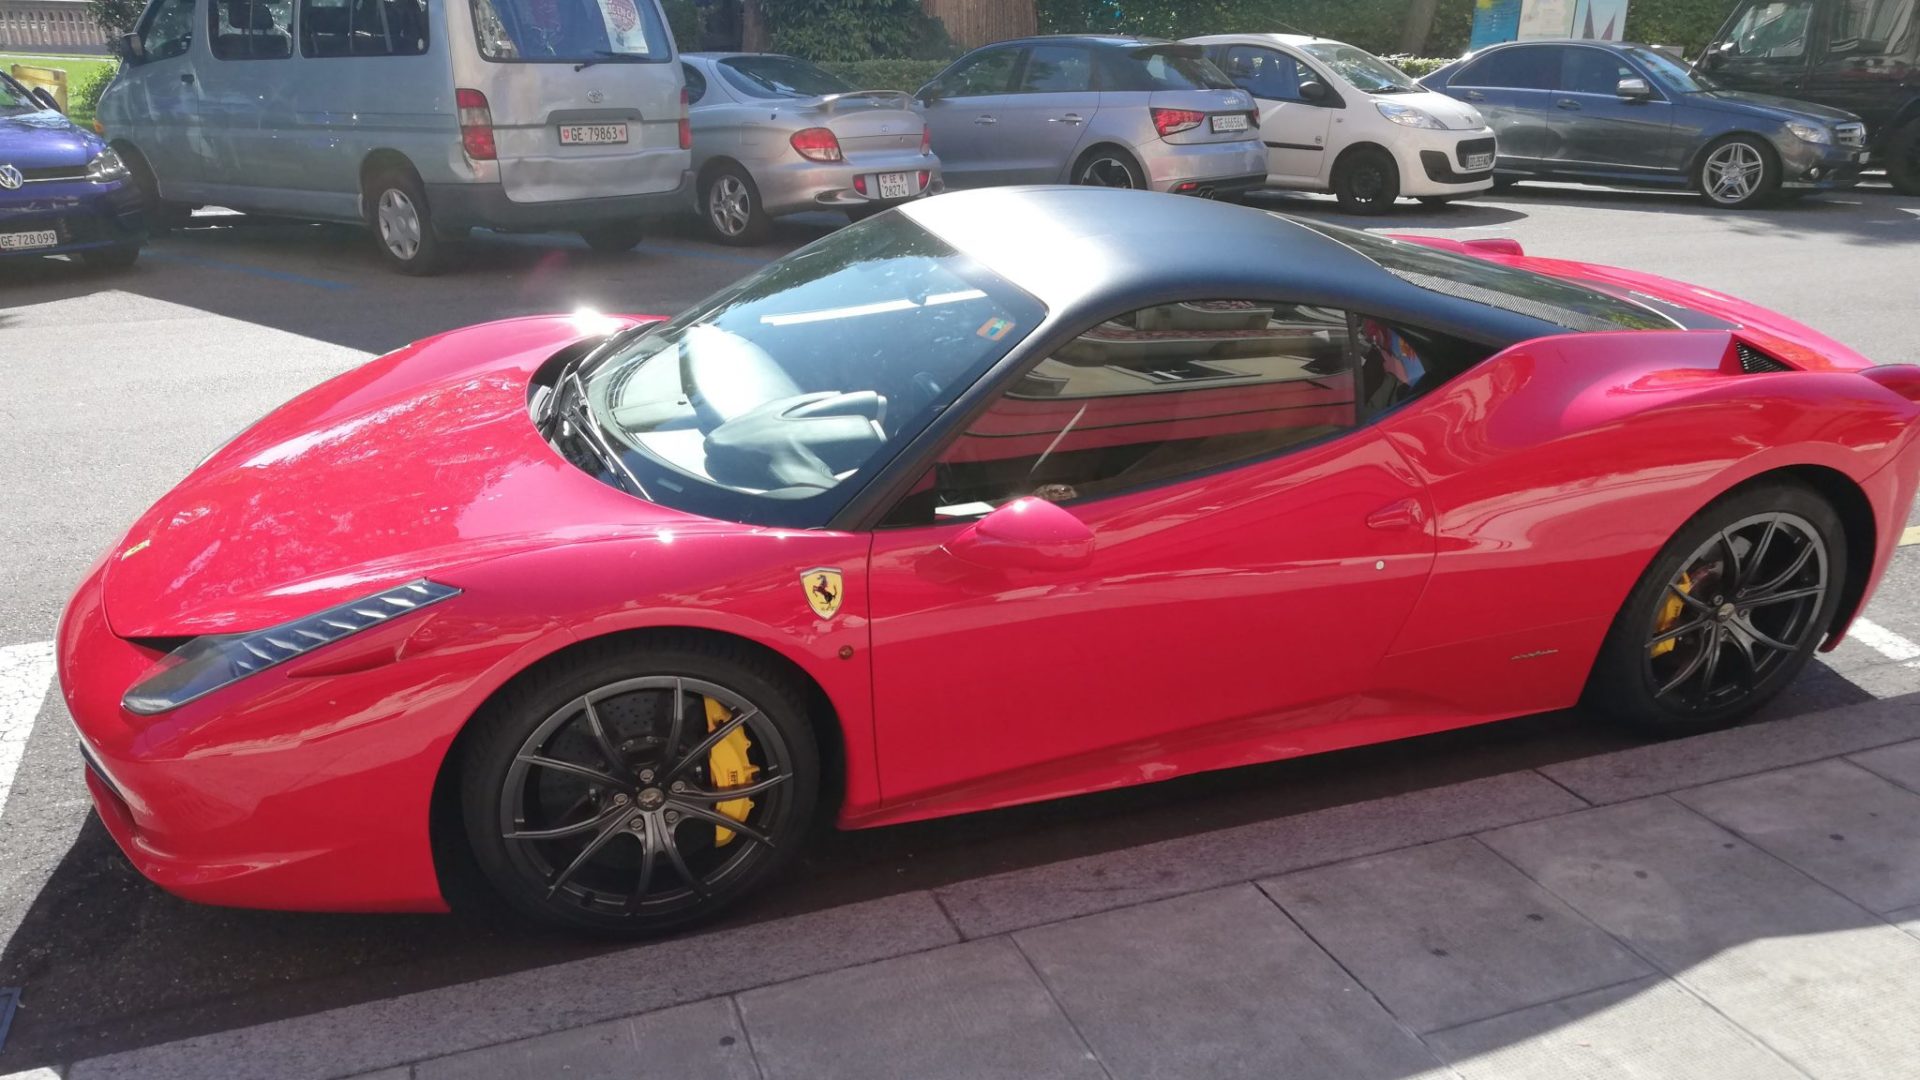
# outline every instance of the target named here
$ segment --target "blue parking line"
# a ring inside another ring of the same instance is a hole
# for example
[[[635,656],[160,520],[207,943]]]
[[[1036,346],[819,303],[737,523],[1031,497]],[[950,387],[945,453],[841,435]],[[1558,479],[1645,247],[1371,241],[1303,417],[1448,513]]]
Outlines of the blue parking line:
[[[228,271],[287,283],[298,284],[330,291],[353,291],[359,287],[350,283],[306,276],[300,274],[198,256],[175,253],[161,253],[149,251],[142,256],[147,261],[168,262]]]

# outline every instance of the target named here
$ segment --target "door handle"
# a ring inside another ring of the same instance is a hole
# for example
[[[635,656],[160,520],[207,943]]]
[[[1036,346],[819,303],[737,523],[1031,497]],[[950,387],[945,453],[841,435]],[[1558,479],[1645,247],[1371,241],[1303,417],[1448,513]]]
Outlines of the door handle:
[[[975,118],[974,123],[981,125],[991,125],[997,123],[997,117],[990,115],[982,115]]]
[[[1563,110],[1578,111],[1582,108],[1578,102],[1571,99],[1561,99],[1556,102],[1556,107]]]
[[[1480,102],[1485,100],[1485,95],[1478,91],[1469,90],[1465,92],[1464,96],[1467,101]]]
[[[1418,529],[1424,525],[1426,518],[1424,510],[1417,499],[1409,497],[1380,508],[1367,517],[1366,523],[1369,528],[1381,530],[1404,529]]]
[[[1063,123],[1073,125],[1078,125],[1084,122],[1083,118],[1079,115],[1070,113],[1062,117],[1054,117],[1046,119],[1048,123]]]
[[[181,73],[179,77],[181,82],[184,84],[193,84],[195,81],[195,76],[191,72],[187,73]]]

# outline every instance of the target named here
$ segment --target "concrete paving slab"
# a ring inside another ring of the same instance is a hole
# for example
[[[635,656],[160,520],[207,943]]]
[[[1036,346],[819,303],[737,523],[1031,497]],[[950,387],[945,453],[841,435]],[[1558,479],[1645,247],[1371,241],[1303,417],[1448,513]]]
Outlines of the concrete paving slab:
[[[1920,905],[1916,907],[1888,913],[1885,917],[1891,923],[1916,937],[1920,937]]]
[[[1877,1080],[1907,1074],[1920,1058],[1920,1027],[1911,1019],[1920,1009],[1920,943],[1809,877],[1669,798],[1657,797],[1494,831],[1483,839],[1533,878],[1806,1072],[1828,1080]]]
[[[638,1017],[598,1024],[419,1063],[414,1068],[414,1080],[524,1080],[536,1077],[565,1077],[569,1080],[758,1080],[753,1055],[730,998],[718,998],[675,1007]]]
[[[1095,855],[959,883],[935,891],[965,937],[980,937],[1130,905],[1198,891],[1567,812],[1586,805],[1537,773],[1523,772],[1497,776]]]
[[[1599,804],[1620,802],[1920,738],[1920,693],[1860,704],[1811,715],[1752,725],[1545,766],[1540,771],[1588,801]]]
[[[972,1080],[1100,1080],[1106,1075],[1022,954],[1005,938],[958,945],[743,993],[737,1000],[766,1080],[877,1080],[965,1078]]]
[[[1654,973],[1653,969],[1475,839],[1462,838],[1261,881],[1261,887],[1392,1012],[1416,1031],[1427,1032],[1513,1011]]]
[[[1920,903],[1920,796],[1845,760],[1829,760],[1675,793],[1673,797],[1869,909],[1882,913]]]
[[[1534,1007],[1427,1036],[1427,1043],[1466,1080],[1667,1080],[1802,1080],[1803,1074],[1679,986],[1658,976]]]
[[[1115,1080],[1201,1077],[1216,1080],[1310,1077],[1320,1080],[1431,1075],[1439,1064],[1425,1047],[1253,886],[1241,885],[1022,931],[1014,936]]]
[[[197,1080],[213,1074],[231,1080],[258,1077],[292,1080],[322,1080],[536,1036],[947,944],[958,936],[929,894],[919,892],[778,920],[666,941],[595,957],[82,1061],[74,1065],[67,1080]]]
[[[1885,747],[1852,755],[1849,760],[1912,791],[1920,792],[1920,740]]]

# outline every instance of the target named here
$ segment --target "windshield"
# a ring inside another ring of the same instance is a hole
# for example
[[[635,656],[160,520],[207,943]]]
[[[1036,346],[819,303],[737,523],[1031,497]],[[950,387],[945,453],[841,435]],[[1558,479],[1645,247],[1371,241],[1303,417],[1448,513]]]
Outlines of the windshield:
[[[1658,51],[1634,46],[1627,46],[1622,49],[1672,91],[1680,93],[1710,92],[1721,88],[1716,83],[1704,75],[1690,70],[1684,64]]]
[[[543,423],[555,446],[586,471],[662,505],[702,515],[761,524],[815,527],[825,524],[865,481],[1039,323],[1045,311],[1037,302],[897,212],[833,234],[765,268],[565,378]]]
[[[1378,94],[1417,92],[1423,89],[1399,69],[1358,48],[1338,42],[1315,41],[1299,45],[1301,50],[1328,67],[1338,76],[1362,92]]]
[[[25,87],[3,74],[0,74],[0,115],[13,115],[42,111],[45,107],[27,91]]]
[[[656,0],[471,0],[478,49],[490,61],[555,62],[639,62],[667,60],[671,54],[669,40],[659,16]]]
[[[1429,290],[1578,331],[1676,329],[1680,322],[1632,301],[1533,272],[1360,231],[1297,218],[1295,222],[1315,230],[1351,248],[1400,279]]]
[[[804,98],[852,92],[854,88],[843,80],[812,63],[792,57],[773,55],[735,57],[720,61],[719,66],[728,83],[741,92],[750,96],[764,98]]]

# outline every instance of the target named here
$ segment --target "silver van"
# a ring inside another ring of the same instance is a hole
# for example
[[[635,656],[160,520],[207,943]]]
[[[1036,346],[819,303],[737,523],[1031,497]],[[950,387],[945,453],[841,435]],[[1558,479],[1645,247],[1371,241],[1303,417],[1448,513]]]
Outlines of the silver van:
[[[576,230],[597,250],[620,251],[639,243],[645,221],[691,208],[690,133],[681,67],[658,0],[165,0],[151,0],[133,32],[121,39],[122,69],[102,98],[98,114],[107,136],[152,200],[161,226],[203,203],[259,214],[367,224],[387,260],[402,273],[431,273],[442,264],[448,245],[475,227],[523,231]]]

